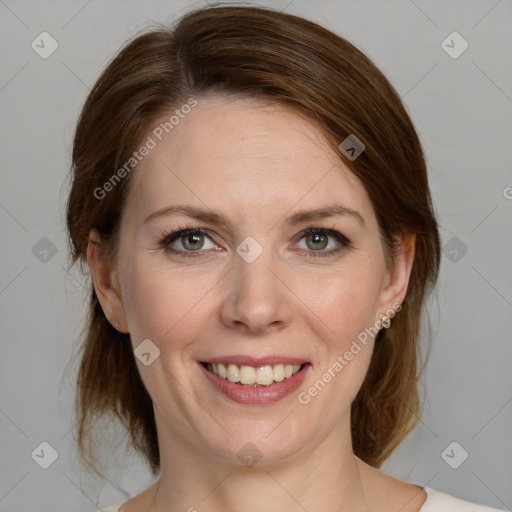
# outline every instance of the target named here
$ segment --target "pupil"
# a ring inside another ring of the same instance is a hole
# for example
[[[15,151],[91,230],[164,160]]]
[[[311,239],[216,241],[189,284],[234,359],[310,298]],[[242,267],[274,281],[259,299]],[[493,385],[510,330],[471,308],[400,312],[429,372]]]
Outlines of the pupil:
[[[314,244],[319,244],[320,242],[321,246],[317,245],[316,245],[316,249],[321,249],[325,248],[327,244],[324,235],[318,234],[312,234],[314,235],[310,235]],[[323,244],[322,242],[323,239]]]
[[[185,237],[185,242],[184,246],[191,249],[196,250],[201,248],[203,244],[199,242],[201,242],[200,236],[196,234],[192,234]],[[199,244],[199,246],[194,247],[195,244]]]

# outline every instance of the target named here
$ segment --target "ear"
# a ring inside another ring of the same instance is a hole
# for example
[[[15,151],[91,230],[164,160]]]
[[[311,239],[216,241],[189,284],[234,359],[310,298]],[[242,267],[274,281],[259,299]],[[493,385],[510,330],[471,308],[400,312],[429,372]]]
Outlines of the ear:
[[[402,304],[406,295],[415,253],[415,244],[416,236],[413,234],[406,234],[401,238],[399,248],[388,265],[388,270],[384,280],[380,298],[376,321],[380,319],[387,311],[396,311],[398,305]]]
[[[109,265],[102,243],[101,237],[96,229],[92,229],[89,234],[89,240],[87,250],[87,258],[94,284],[96,294],[106,317],[115,329],[121,332],[128,332],[126,319],[120,291],[119,283],[116,270]]]

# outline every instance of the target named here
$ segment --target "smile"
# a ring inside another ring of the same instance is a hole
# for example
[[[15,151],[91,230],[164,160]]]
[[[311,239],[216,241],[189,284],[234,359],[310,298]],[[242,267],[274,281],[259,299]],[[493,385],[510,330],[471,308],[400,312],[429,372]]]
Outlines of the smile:
[[[212,361],[205,361],[198,364],[201,371],[212,388],[232,401],[248,405],[269,405],[280,401],[297,390],[312,369],[311,363],[295,358],[270,357],[264,358],[257,358],[242,356],[224,356]]]
[[[225,379],[233,383],[239,383],[244,385],[263,386],[269,386],[277,382],[281,382],[289,378],[298,373],[303,365],[295,364],[286,364],[266,365],[257,367],[242,365],[223,363],[206,363],[206,369],[222,379]]]

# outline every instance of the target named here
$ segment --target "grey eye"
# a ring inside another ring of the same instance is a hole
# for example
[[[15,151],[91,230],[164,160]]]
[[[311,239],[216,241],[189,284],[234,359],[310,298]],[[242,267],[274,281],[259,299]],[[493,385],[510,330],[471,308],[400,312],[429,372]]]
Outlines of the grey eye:
[[[328,244],[328,235],[319,233],[316,233],[305,236],[306,243],[310,249],[315,250],[320,250],[325,249]]]
[[[185,235],[178,239],[181,241],[182,245],[185,249],[194,251],[198,250],[202,248],[204,244],[204,235],[199,234],[195,233]]]

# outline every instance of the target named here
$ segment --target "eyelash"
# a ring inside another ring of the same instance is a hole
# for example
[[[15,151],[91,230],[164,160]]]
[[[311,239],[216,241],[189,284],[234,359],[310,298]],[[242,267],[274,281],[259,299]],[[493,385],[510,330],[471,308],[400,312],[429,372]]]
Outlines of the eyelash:
[[[296,236],[295,240],[299,241],[306,236],[317,234],[334,237],[339,242],[340,246],[336,249],[332,249],[328,251],[309,251],[299,250],[298,252],[302,253],[306,252],[308,257],[313,258],[324,258],[334,256],[342,251],[342,250],[351,246],[351,241],[340,233],[332,229],[316,228],[308,228]],[[162,238],[159,245],[174,254],[181,255],[185,257],[200,257],[202,250],[194,251],[183,251],[172,248],[171,244],[176,240],[191,234],[199,234],[207,237],[213,241],[206,231],[198,228],[193,228],[186,225],[176,228],[176,231],[169,233],[162,233]]]

